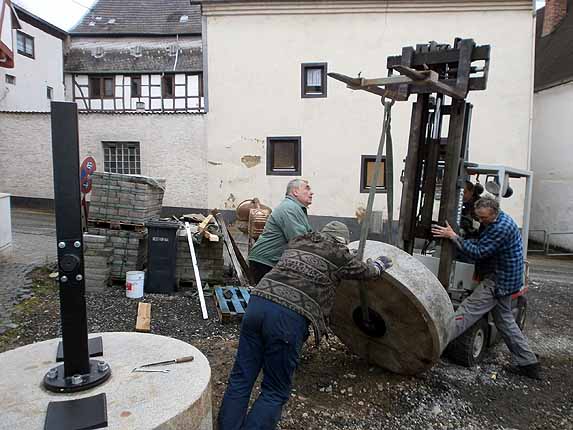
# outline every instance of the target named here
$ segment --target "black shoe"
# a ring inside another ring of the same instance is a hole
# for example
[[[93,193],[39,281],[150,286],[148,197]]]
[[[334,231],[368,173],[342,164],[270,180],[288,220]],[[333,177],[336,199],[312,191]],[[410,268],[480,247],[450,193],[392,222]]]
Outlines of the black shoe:
[[[533,379],[538,380],[542,380],[541,369],[539,363],[529,364],[531,365],[517,366],[510,366],[506,367],[507,371],[515,374],[527,377]]]

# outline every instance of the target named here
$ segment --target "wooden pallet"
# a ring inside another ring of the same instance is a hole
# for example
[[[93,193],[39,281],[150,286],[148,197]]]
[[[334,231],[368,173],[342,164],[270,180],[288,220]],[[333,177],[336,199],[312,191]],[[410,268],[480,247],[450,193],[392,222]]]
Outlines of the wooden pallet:
[[[140,224],[128,223],[120,221],[114,221],[92,220],[88,220],[88,227],[103,228],[115,230],[123,230],[141,232],[145,231],[145,224]]]
[[[214,298],[220,321],[224,324],[241,320],[246,310],[250,297],[250,295],[246,287],[232,287],[228,286],[226,287],[216,287],[215,290]]]

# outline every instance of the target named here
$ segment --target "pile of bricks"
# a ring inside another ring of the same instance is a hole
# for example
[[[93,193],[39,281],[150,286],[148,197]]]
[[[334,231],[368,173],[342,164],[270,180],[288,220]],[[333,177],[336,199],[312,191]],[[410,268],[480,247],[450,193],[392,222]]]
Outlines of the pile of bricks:
[[[101,235],[108,238],[111,244],[112,249],[111,276],[112,280],[123,280],[127,271],[137,271],[142,269],[146,262],[147,258],[147,232],[143,231],[139,231],[119,230],[102,228],[90,227],[89,232],[93,234]]]
[[[92,177],[92,190],[90,198],[88,229],[89,234],[105,237],[109,241],[111,250],[110,275],[112,280],[123,281],[127,271],[138,271],[143,269],[147,259],[147,231],[145,227],[145,222],[160,216],[166,180],[142,176],[93,172]],[[91,270],[88,261],[85,265],[86,271]],[[100,257],[105,257],[107,252],[102,252]]]
[[[224,260],[223,257],[223,246],[224,242],[222,238],[217,242],[211,242],[204,239],[199,246],[194,245],[200,276],[202,282],[217,283],[221,283],[223,279]],[[195,282],[194,271],[185,229],[178,230],[177,259],[176,263],[177,269],[177,277],[179,284],[189,282]]]
[[[110,239],[105,236],[93,234],[83,234],[83,245],[85,285],[86,291],[93,292],[102,292],[110,282],[111,270],[111,265],[113,258],[113,250]]]
[[[94,172],[91,177],[93,186],[90,201],[89,217],[91,221],[116,222],[123,223],[142,224],[146,221],[160,216],[165,188],[165,180],[142,176]]]

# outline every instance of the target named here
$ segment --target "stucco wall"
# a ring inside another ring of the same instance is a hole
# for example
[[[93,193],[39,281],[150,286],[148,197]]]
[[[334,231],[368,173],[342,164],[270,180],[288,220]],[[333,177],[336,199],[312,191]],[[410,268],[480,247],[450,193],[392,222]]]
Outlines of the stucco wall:
[[[140,141],[141,167],[142,175],[167,178],[166,193],[164,199],[164,206],[207,208],[207,203],[204,116],[179,114],[167,115],[135,114],[79,114],[80,159],[90,155],[94,157],[99,171],[103,170],[103,150],[102,141]],[[53,198],[53,180],[51,146],[51,126],[49,114],[32,114],[0,113],[0,191],[23,197]]]
[[[15,111],[50,111],[50,101],[47,97],[47,86],[53,87],[53,101],[64,101],[63,54],[63,41],[23,21],[19,21],[22,26],[21,31],[34,38],[34,59],[17,53],[17,42],[16,29],[13,34],[15,60],[15,67],[11,69],[0,68],[0,110]],[[5,74],[16,76],[16,85],[6,83]]]
[[[573,153],[572,149],[573,139],[573,129],[570,124],[573,116],[573,82],[560,86],[536,93],[534,99],[534,109],[532,159],[531,163],[534,174],[534,189],[532,205],[532,229],[541,229],[550,232],[558,232],[573,231],[573,223],[570,218],[573,211]],[[550,243],[573,250],[573,235],[554,236]]]
[[[492,44],[490,78],[487,91],[471,93],[469,99],[475,106],[472,126],[470,155],[474,161],[509,165],[520,168],[528,168],[532,93],[532,69],[533,17],[531,9],[522,5],[511,10],[467,11],[463,12],[417,11],[378,13],[337,13],[304,15],[287,13],[258,15],[251,14],[207,16],[205,52],[208,60],[209,207],[229,207],[256,194],[266,204],[273,206],[283,197],[285,184],[293,177],[266,175],[266,136],[302,136],[302,176],[309,179],[316,195],[309,212],[316,215],[353,216],[356,206],[366,205],[367,194],[359,194],[360,159],[362,154],[376,154],[381,126],[382,110],[379,98],[371,94],[351,91],[339,82],[328,79],[328,98],[304,99],[300,96],[300,63],[328,62],[328,70],[354,76],[361,72],[362,77],[383,77],[387,75],[386,58],[390,55],[399,55],[403,47],[434,40],[451,44],[455,37],[474,38],[478,44]],[[392,129],[395,147],[395,208],[398,215],[401,187],[399,178],[405,158],[413,96],[409,102],[398,103],[394,108]],[[503,204],[521,222],[523,191],[517,186],[516,196]],[[240,161],[246,155],[260,157],[260,163],[252,168]],[[383,209],[385,196],[380,194],[375,207]]]

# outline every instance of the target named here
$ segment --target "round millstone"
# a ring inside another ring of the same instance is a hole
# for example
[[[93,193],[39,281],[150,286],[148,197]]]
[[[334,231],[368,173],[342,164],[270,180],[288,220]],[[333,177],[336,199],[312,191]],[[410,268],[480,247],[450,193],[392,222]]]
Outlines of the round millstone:
[[[382,278],[366,282],[350,281],[343,281],[337,290],[335,304],[332,316],[332,328],[341,341],[355,353],[369,362],[399,374],[411,375],[419,373],[431,367],[436,363],[447,344],[448,336],[448,328],[453,318],[454,310],[447,292],[433,273],[420,262],[406,252],[383,242],[367,241],[364,254],[364,261],[383,255],[392,258],[393,266],[384,273]],[[370,325],[365,325],[360,300],[360,285],[366,285]],[[358,242],[353,242],[348,246],[352,249],[358,249]]]
[[[0,429],[30,430],[43,428],[49,402],[78,399],[106,393],[108,429],[163,429],[212,430],[211,385],[211,370],[206,357],[195,347],[179,340],[158,335],[121,332],[90,334],[89,338],[102,336],[104,356],[92,359],[107,362],[111,367],[111,376],[107,382],[89,390],[67,394],[58,394],[45,390],[42,386],[43,378],[50,369],[57,366],[56,355],[59,339],[54,339],[25,346],[0,354],[0,368],[4,371],[0,380],[0,403],[2,407]],[[154,369],[170,369],[169,373],[149,373],[131,372],[136,367],[144,364],[190,356],[194,357],[193,361],[149,368]]]

